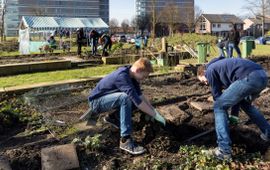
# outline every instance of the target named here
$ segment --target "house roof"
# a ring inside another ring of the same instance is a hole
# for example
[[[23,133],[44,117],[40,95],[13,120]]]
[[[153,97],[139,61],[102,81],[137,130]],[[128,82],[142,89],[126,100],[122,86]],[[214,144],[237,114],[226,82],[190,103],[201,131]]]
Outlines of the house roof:
[[[57,17],[49,17],[29,16],[23,16],[22,19],[22,21],[25,27],[39,29],[46,29],[65,28],[108,28],[108,25],[100,18],[77,18]]]
[[[239,18],[234,15],[226,14],[202,14],[202,16],[206,18],[209,22],[216,23],[235,23],[233,24],[237,23],[244,24],[244,22]]]
[[[262,21],[258,19],[254,18],[247,18],[255,24],[262,24]],[[265,23],[270,24],[270,18],[265,18]]]

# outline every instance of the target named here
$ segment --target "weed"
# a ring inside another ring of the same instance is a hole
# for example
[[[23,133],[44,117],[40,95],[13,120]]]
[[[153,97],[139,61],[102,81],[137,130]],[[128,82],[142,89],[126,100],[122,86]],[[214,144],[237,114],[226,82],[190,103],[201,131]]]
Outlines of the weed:
[[[211,157],[207,157],[206,155],[202,154],[201,150],[205,149],[204,147],[200,147],[192,145],[190,146],[185,145],[185,146],[180,147],[179,152],[179,153],[181,156],[181,158],[179,164],[180,164],[179,168],[182,169],[216,169],[225,170],[229,169],[229,165],[224,162],[214,159]]]
[[[88,136],[85,138],[85,140],[84,144],[87,149],[94,150],[98,150],[101,146],[101,142],[100,140],[101,134],[97,134],[92,137]]]
[[[84,141],[80,138],[74,138],[72,142],[72,143],[80,145],[82,145],[86,148],[92,151],[94,151],[98,150],[101,146],[101,139],[100,141],[101,134],[97,134],[92,137],[88,136],[87,136]]]
[[[26,107],[22,101],[23,100],[13,98],[9,98],[11,99],[1,101],[0,104],[0,123],[3,127],[8,128],[18,124],[25,125],[29,123],[38,122],[41,118],[40,114],[36,112],[36,111]]]

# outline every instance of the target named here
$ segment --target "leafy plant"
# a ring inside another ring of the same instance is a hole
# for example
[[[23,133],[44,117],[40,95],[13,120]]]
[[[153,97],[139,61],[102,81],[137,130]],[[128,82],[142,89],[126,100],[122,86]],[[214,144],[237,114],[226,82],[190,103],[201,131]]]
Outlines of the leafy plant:
[[[113,53],[118,50],[122,48],[124,44],[122,43],[115,43],[117,44],[113,44],[111,49],[111,53]]]
[[[10,126],[14,124],[19,123],[25,124],[29,122],[38,120],[40,118],[38,114],[31,110],[30,114],[28,109],[28,112],[21,100],[15,99],[10,99],[8,100],[4,100],[0,102],[0,124],[2,124],[6,126]]]
[[[179,168],[182,169],[210,169],[229,170],[229,165],[225,163],[227,162],[222,162],[218,160],[211,158],[213,157],[208,157],[201,152],[201,150],[206,149],[206,148],[193,145],[189,146],[185,145],[186,146],[181,146],[179,150],[179,154],[181,155],[180,164]]]
[[[72,143],[80,145],[82,145],[86,148],[93,151],[94,150],[98,150],[101,146],[101,139],[100,141],[101,134],[97,134],[93,136],[94,137],[88,136],[86,137],[84,141],[80,138],[74,138],[72,142]]]
[[[95,150],[99,149],[101,145],[101,141],[100,140],[101,134],[97,134],[92,137],[88,136],[85,138],[84,144],[86,148],[91,150]]]

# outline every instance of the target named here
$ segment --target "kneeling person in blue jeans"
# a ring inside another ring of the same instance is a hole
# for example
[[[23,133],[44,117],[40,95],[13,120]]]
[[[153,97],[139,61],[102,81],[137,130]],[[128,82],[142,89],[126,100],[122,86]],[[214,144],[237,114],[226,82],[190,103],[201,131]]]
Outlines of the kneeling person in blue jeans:
[[[92,91],[89,97],[90,106],[93,114],[96,114],[109,111],[115,109],[119,110],[120,114],[120,128],[121,134],[120,145],[120,149],[124,150],[130,153],[135,155],[144,153],[145,149],[134,142],[131,137],[132,129],[132,106],[133,104],[142,111],[149,115],[153,117],[160,122],[165,126],[165,119],[154,108],[150,103],[144,96],[141,91],[139,82],[143,80],[148,77],[153,70],[152,66],[150,62],[147,58],[140,58],[131,66],[127,66],[121,67],[116,70],[102,79]]]
[[[205,66],[200,66],[197,73],[198,79],[202,82],[210,85],[212,94],[214,99],[215,126],[217,137],[218,148],[211,150],[205,152],[214,156],[219,159],[226,160],[231,160],[231,140],[229,134],[228,120],[228,116],[227,109],[234,107],[241,107],[242,109],[259,128],[262,132],[260,137],[265,141],[269,141],[270,137],[270,125],[264,117],[257,108],[252,105],[252,99],[258,96],[262,90],[266,88],[268,82],[268,78],[266,73],[260,65],[253,62],[249,60],[238,58],[231,58],[225,59],[224,57],[220,57],[214,59],[209,63]],[[225,90],[222,92],[223,88]]]

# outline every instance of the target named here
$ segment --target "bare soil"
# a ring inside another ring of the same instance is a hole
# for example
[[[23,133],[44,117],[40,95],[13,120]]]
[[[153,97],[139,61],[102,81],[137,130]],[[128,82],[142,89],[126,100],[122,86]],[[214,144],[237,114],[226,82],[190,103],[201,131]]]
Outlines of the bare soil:
[[[208,87],[199,83],[195,77],[190,74],[177,74],[172,75],[152,78],[144,82],[142,88],[147,96],[162,113],[172,117],[168,122],[167,126],[163,127],[159,124],[150,120],[143,114],[137,111],[134,112],[133,121],[133,136],[136,141],[147,148],[147,152],[140,156],[133,156],[124,152],[119,149],[119,130],[115,129],[102,121],[103,113],[94,119],[97,124],[95,130],[85,130],[61,139],[53,138],[51,134],[47,131],[28,137],[14,137],[7,140],[10,137],[15,134],[7,133],[0,135],[0,153],[9,159],[12,167],[15,170],[41,169],[41,163],[40,152],[42,148],[49,146],[69,143],[76,137],[84,138],[88,135],[101,134],[101,147],[96,150],[88,150],[81,146],[77,146],[77,153],[79,158],[81,169],[150,169],[161,164],[163,169],[178,169],[184,156],[179,153],[179,147],[185,145],[192,145],[212,147],[216,146],[216,138],[214,132],[208,134],[192,141],[187,142],[186,140],[193,136],[210,129],[214,127],[214,119],[212,109],[200,111],[190,105],[191,101],[204,102],[208,103],[207,99],[210,95],[210,91]],[[262,141],[259,136],[259,131],[257,127],[249,121],[245,113],[240,112],[240,119],[246,122],[236,127],[231,127],[231,137],[234,144],[234,159],[241,160],[242,154],[254,153],[258,152],[264,155],[268,148],[269,144]],[[87,101],[80,101],[72,105],[60,107],[51,111],[46,111],[50,116],[51,119],[64,121],[70,126],[78,121],[79,117],[87,110],[88,106]],[[268,121],[270,120],[270,112],[269,108],[270,100],[270,92],[268,91],[254,102],[260,109]],[[240,169],[241,165],[245,164],[248,160],[241,161],[230,165],[231,169]],[[261,167],[265,169],[270,168],[270,163],[264,162]],[[54,98],[55,105],[60,105],[58,99]],[[83,93],[78,92],[72,93],[73,97]],[[174,120],[174,113],[179,115]],[[25,127],[14,130],[24,130]]]

